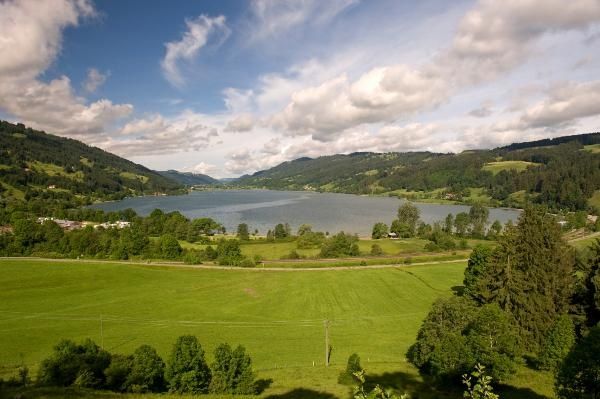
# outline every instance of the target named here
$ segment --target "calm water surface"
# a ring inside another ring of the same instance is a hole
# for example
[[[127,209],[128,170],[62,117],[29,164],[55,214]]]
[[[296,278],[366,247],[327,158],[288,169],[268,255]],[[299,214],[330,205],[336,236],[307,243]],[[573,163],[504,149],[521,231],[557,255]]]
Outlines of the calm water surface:
[[[294,230],[303,223],[311,224],[315,230],[332,232],[343,231],[369,236],[374,223],[382,221],[389,225],[395,217],[402,200],[389,197],[370,197],[345,194],[259,190],[222,190],[217,191],[199,191],[180,196],[142,197],[130,198],[120,201],[94,205],[95,208],[111,211],[132,208],[139,214],[146,215],[158,208],[166,212],[178,211],[190,218],[210,217],[223,224],[229,232],[235,231],[239,223],[247,223],[251,231],[258,229],[260,233],[264,234],[278,223],[289,223]],[[468,212],[470,207],[461,205],[444,205],[415,203],[421,212],[421,219],[428,223],[443,220],[448,213]],[[490,221],[498,220],[503,223],[509,220],[515,220],[519,214],[517,210],[494,208],[490,210]]]

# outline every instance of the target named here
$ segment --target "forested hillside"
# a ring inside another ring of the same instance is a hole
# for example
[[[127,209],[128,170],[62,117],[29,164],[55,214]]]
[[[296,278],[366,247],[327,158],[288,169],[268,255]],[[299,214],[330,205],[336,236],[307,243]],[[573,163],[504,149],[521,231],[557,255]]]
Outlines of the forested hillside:
[[[174,170],[168,170],[166,171],[159,171],[158,173],[165,177],[178,182],[184,185],[190,186],[197,185],[208,185],[217,184],[220,182],[218,180],[204,174],[199,174],[187,172],[181,172]]]
[[[89,203],[95,200],[113,200],[134,195],[174,192],[182,188],[180,184],[142,166],[102,150],[72,139],[59,137],[29,128],[23,125],[0,121],[0,198],[32,201],[39,200],[44,203],[59,203],[67,207]]]
[[[600,208],[600,132],[517,144],[491,150],[465,151],[459,154],[443,154],[426,152],[404,153],[358,153],[299,159],[281,164],[273,168],[240,178],[234,183],[239,185],[277,189],[311,190],[363,194],[388,194],[416,200],[466,202],[479,202],[499,206],[522,206],[527,201],[546,204],[554,209],[583,210],[589,207]]]

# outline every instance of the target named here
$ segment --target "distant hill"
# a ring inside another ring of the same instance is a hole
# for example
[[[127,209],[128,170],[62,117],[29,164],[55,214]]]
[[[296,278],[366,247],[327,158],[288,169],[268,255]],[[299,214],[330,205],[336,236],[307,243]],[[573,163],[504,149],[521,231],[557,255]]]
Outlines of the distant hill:
[[[241,177],[232,184],[241,186],[287,190],[307,190],[361,194],[387,194],[415,200],[470,203],[481,202],[491,205],[521,207],[528,201],[543,203],[555,209],[586,209],[589,205],[600,209],[600,133],[592,133],[516,144],[489,150],[471,150],[456,154],[444,154],[427,152],[389,153],[371,153],[365,152],[298,159],[280,164],[272,168]]]
[[[182,189],[181,184],[147,168],[95,147],[89,146],[77,140],[60,137],[26,127],[22,124],[14,124],[0,120],[0,198],[23,200],[41,199],[68,202],[73,205],[99,200],[113,200],[136,195],[175,192]]]
[[[165,177],[178,182],[184,185],[190,186],[197,185],[207,185],[218,184],[219,180],[213,178],[207,175],[203,174],[198,174],[187,172],[181,172],[174,170],[170,170],[166,171],[159,171],[158,173]]]

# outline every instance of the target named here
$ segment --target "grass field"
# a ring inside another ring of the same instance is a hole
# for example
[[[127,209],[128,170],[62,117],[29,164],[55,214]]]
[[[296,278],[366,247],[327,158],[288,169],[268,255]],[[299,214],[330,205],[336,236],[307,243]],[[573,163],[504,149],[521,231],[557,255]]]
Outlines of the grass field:
[[[436,298],[450,295],[452,286],[461,285],[464,263],[407,267],[399,269],[281,272],[253,270],[199,270],[151,266],[38,260],[2,260],[0,266],[0,375],[9,376],[22,361],[34,370],[60,338],[82,339],[90,337],[114,353],[129,353],[142,343],[153,344],[165,358],[173,342],[181,334],[196,334],[210,355],[219,342],[244,345],[252,356],[259,378],[272,379],[262,396],[270,398],[346,398],[349,388],[337,384],[336,378],[351,353],[356,352],[361,355],[363,365],[376,381],[416,394],[421,399],[455,397],[433,391],[404,360],[405,351],[414,340],[421,321]],[[524,369],[513,378],[510,398],[543,398],[551,394],[551,377]],[[330,320],[330,341],[333,347],[331,368],[324,368],[324,322]],[[30,393],[27,397],[66,397],[62,391],[55,394]]]
[[[537,165],[538,164],[530,162],[522,161],[499,161],[495,162],[490,162],[484,165],[481,169],[492,172],[494,175],[504,170],[510,170],[523,171],[529,167]]]
[[[600,153],[600,144],[591,144],[593,145],[588,145],[584,146],[584,150],[593,153]]]
[[[390,256],[406,256],[420,254],[415,259],[422,258],[424,253],[428,256],[422,261],[433,260],[439,257],[441,261],[450,254],[449,252],[431,253],[425,253],[425,245],[430,241],[417,238],[395,240],[385,239],[376,240],[368,239],[362,239],[358,241],[359,248],[361,256],[370,256],[372,245],[377,244],[383,249],[383,255]],[[317,258],[321,250],[317,248],[307,249],[298,249],[296,241],[284,242],[273,242],[254,240],[248,242],[243,242],[241,245],[242,254],[251,258],[260,257],[260,259],[270,261],[275,261],[287,258],[291,251],[295,251],[300,255],[307,258],[306,262],[308,267],[315,263],[310,259]],[[204,249],[209,245],[191,243],[184,241],[180,241],[180,245],[184,248]],[[478,244],[485,245],[494,245],[494,241],[467,239],[467,243],[471,248]],[[397,263],[397,261],[391,262],[389,259],[377,258],[369,260],[368,264],[384,264]],[[345,260],[343,265],[359,265],[363,259],[361,258],[350,260]],[[464,258],[468,257],[468,253],[464,251],[454,251]],[[336,266],[338,262],[330,262],[332,266]]]

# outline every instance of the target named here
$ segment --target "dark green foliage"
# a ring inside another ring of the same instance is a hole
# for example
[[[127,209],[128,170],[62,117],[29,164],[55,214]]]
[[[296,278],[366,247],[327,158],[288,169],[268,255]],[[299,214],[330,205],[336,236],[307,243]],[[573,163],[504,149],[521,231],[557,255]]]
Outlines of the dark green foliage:
[[[384,253],[380,245],[376,244],[371,245],[371,249],[370,254],[373,256],[380,256],[384,254]]]
[[[385,223],[379,222],[374,224],[372,231],[372,236],[371,234],[372,239],[377,239],[386,238],[388,234],[388,227]]]
[[[237,238],[240,240],[245,241],[249,240],[249,232],[247,223],[243,223],[238,225],[237,230]]]
[[[489,214],[489,210],[485,207],[480,204],[475,204],[470,208],[469,215],[469,219],[471,223],[472,229],[471,233],[475,237],[483,237],[485,233],[485,228],[488,220]]]
[[[210,392],[217,394],[255,394],[256,390],[254,373],[252,369],[252,362],[250,356],[245,352],[245,348],[241,346],[232,351],[231,347],[227,344],[221,344],[215,349],[214,358],[214,362],[211,366],[213,374],[212,380],[210,384]]]
[[[164,362],[158,354],[155,349],[148,345],[142,345],[134,351],[131,362],[131,369],[125,383],[128,391],[140,393],[143,392],[161,392],[165,390],[165,380],[164,378],[165,366]]]
[[[454,222],[455,232],[458,236],[463,237],[467,234],[468,228],[470,221],[469,215],[465,212],[461,212],[456,215]]]
[[[360,358],[358,354],[354,353],[349,356],[347,363],[346,369],[339,374],[338,379],[338,383],[348,385],[355,384],[357,381],[355,374],[361,371],[362,369],[360,362]]]
[[[88,339],[81,344],[77,344],[69,340],[62,340],[55,346],[50,357],[44,360],[40,366],[38,373],[38,382],[43,385],[58,386],[69,386],[74,384],[79,378],[78,385],[85,387],[100,387],[105,383],[104,371],[109,365],[111,361],[111,357],[109,353],[103,350],[92,341]]]
[[[409,202],[405,202],[404,204],[399,207],[398,212],[397,219],[400,225],[407,227],[409,236],[412,237],[416,235],[416,228],[420,218],[420,210],[416,206]]]
[[[219,185],[219,180],[213,178],[207,175],[198,173],[185,172],[181,172],[174,170],[169,170],[165,171],[158,171],[159,174],[169,179],[180,183],[187,186],[204,185]]]
[[[566,315],[563,315],[557,319],[553,327],[549,331],[544,340],[537,360],[537,364],[540,369],[551,370],[555,368],[566,356],[575,342],[575,327],[570,317]]]
[[[298,237],[297,241],[297,247],[300,249],[317,248],[321,246],[325,239],[325,235],[321,232],[306,231]]]
[[[162,258],[171,260],[178,259],[181,254],[182,250],[176,237],[170,234],[165,234],[160,237],[159,241],[160,249],[160,253]]]
[[[217,260],[220,265],[224,265],[235,266],[239,265],[243,258],[244,258],[242,254],[240,244],[238,240],[229,240],[221,239],[218,243],[216,253],[217,251]]]
[[[173,347],[165,375],[171,392],[184,393],[207,393],[211,378],[211,372],[204,358],[204,352],[200,344],[195,336],[187,335],[179,337]]]
[[[557,395],[560,399],[596,399],[600,397],[600,355],[600,326],[596,326],[590,330],[588,335],[584,337],[573,347],[559,367],[556,376],[556,382],[555,384]]]
[[[358,237],[355,235],[347,234],[341,231],[340,233],[333,235],[324,242],[321,249],[320,256],[324,258],[334,258],[346,256],[356,256],[359,254],[358,241]]]
[[[290,227],[287,223],[283,224],[279,223],[275,227],[273,234],[275,239],[283,239],[291,236],[291,231]]]
[[[563,240],[559,226],[544,209],[528,207],[522,214],[517,227],[507,230],[499,241],[499,246],[489,257],[483,274],[473,295],[483,302],[496,303],[513,317],[524,345],[527,350],[537,353],[546,333],[560,316],[568,311],[573,290],[574,282],[573,276],[574,258],[573,249]]]
[[[575,312],[584,316],[586,325],[590,327],[600,323],[600,240],[596,240],[589,248],[587,259],[580,263],[582,277],[577,281],[576,290],[574,297]]]
[[[483,304],[488,298],[483,297],[482,299],[478,286],[482,283],[481,279],[484,274],[487,263],[492,251],[489,247],[477,245],[473,250],[469,258],[467,267],[464,274],[464,295],[473,299]]]
[[[444,224],[444,232],[451,234],[453,233],[454,225],[454,218],[453,214],[448,214],[445,219]]]
[[[469,375],[463,375],[463,383],[467,388],[463,395],[464,398],[469,399],[499,399],[499,396],[493,392],[492,382],[493,378],[487,375],[486,376],[485,367],[479,364],[477,364],[474,371]]]
[[[106,382],[106,388],[114,391],[123,392],[128,391],[127,380],[132,368],[133,356],[116,355],[112,355],[110,364],[104,371]]]
[[[453,298],[439,300],[435,303],[419,331],[416,342],[409,350],[407,354],[409,361],[419,368],[421,372],[432,377],[437,381],[447,383],[455,382],[459,376],[469,371],[479,362],[490,370],[490,374],[499,380],[505,379],[515,370],[517,358],[520,354],[517,337],[513,330],[507,314],[494,305],[476,307],[474,303],[462,297],[451,297]]]

